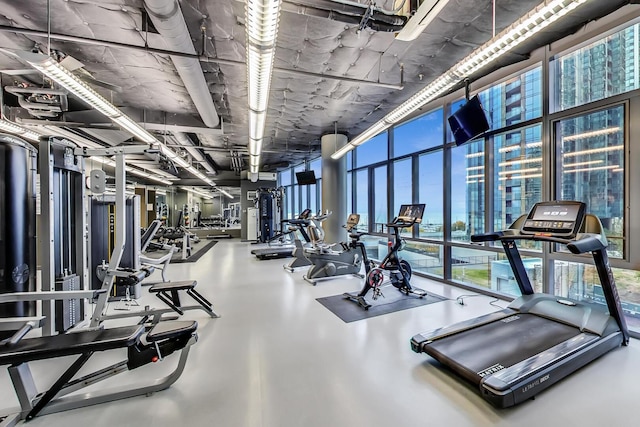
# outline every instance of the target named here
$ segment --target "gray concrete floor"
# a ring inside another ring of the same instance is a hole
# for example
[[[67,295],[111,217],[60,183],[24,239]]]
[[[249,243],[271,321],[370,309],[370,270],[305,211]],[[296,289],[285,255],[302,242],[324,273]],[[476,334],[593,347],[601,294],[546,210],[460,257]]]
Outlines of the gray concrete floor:
[[[221,318],[212,320],[202,311],[188,312],[185,317],[199,321],[199,340],[192,350],[186,371],[171,388],[148,397],[139,397],[41,417],[29,422],[30,426],[192,426],[256,427],[429,426],[638,426],[638,409],[634,407],[640,392],[640,345],[634,339],[629,347],[613,351],[529,401],[511,409],[497,410],[480,398],[472,388],[440,368],[426,356],[412,353],[408,341],[414,334],[497,310],[492,298],[481,296],[466,298],[464,307],[452,300],[346,324],[314,299],[360,289],[360,281],[351,278],[328,281],[312,286],[303,280],[304,269],[292,274],[283,270],[284,260],[259,261],[249,253],[252,245],[234,240],[222,240],[196,263],[175,264],[168,267],[171,280],[198,279],[198,290],[212,301]],[[152,364],[117,377],[115,381],[121,384],[143,377],[161,376],[172,362],[168,359],[160,364]],[[46,386],[65,365],[62,360],[33,363],[33,370],[38,383]],[[414,285],[451,299],[467,292],[415,277]],[[0,374],[1,409],[17,405],[5,368]],[[103,354],[96,359],[120,358],[122,354]],[[159,306],[155,299],[145,295],[142,302]]]

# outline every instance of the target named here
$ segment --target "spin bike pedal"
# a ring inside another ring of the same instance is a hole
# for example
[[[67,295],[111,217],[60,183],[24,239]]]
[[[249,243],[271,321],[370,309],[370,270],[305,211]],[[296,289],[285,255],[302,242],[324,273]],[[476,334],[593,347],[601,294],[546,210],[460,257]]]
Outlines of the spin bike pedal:
[[[419,297],[420,298],[422,298],[428,295],[427,291],[426,291],[422,289],[413,287],[415,288],[409,288],[409,293],[411,293]]]

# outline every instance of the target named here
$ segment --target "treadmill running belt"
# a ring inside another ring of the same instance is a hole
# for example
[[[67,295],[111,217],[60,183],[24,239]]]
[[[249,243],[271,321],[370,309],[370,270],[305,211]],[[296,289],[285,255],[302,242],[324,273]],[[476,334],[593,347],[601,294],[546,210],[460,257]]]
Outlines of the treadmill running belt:
[[[542,352],[581,333],[576,327],[571,326],[531,314],[518,313],[503,319],[438,340],[424,346],[423,351],[442,363],[454,369],[458,373],[473,383],[478,384],[484,376],[501,369],[507,368],[532,356]]]

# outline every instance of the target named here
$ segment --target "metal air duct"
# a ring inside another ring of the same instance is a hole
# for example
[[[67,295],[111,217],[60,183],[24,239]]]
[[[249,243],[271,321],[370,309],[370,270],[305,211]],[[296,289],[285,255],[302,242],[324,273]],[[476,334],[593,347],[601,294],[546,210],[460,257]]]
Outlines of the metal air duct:
[[[186,149],[192,157],[206,169],[210,174],[215,175],[218,173],[205,158],[199,149],[196,148],[191,139],[185,133],[179,132],[175,132],[173,135],[178,143]]]
[[[145,0],[144,4],[154,25],[165,40],[169,49],[190,54],[196,54],[191,38],[179,5],[176,0]],[[205,125],[209,127],[217,127],[220,121],[198,59],[172,55],[170,56],[179,74]]]

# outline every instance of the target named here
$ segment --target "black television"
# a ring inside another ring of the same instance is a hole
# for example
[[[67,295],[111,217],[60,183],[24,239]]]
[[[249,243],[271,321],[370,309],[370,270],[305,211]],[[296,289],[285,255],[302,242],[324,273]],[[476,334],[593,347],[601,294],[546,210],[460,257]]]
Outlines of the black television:
[[[450,116],[448,118],[449,125],[453,135],[456,145],[461,145],[489,130],[489,124],[483,108],[477,95],[472,98],[458,110]]]
[[[307,185],[316,184],[316,179],[315,174],[313,170],[309,171],[296,172],[297,185]]]

